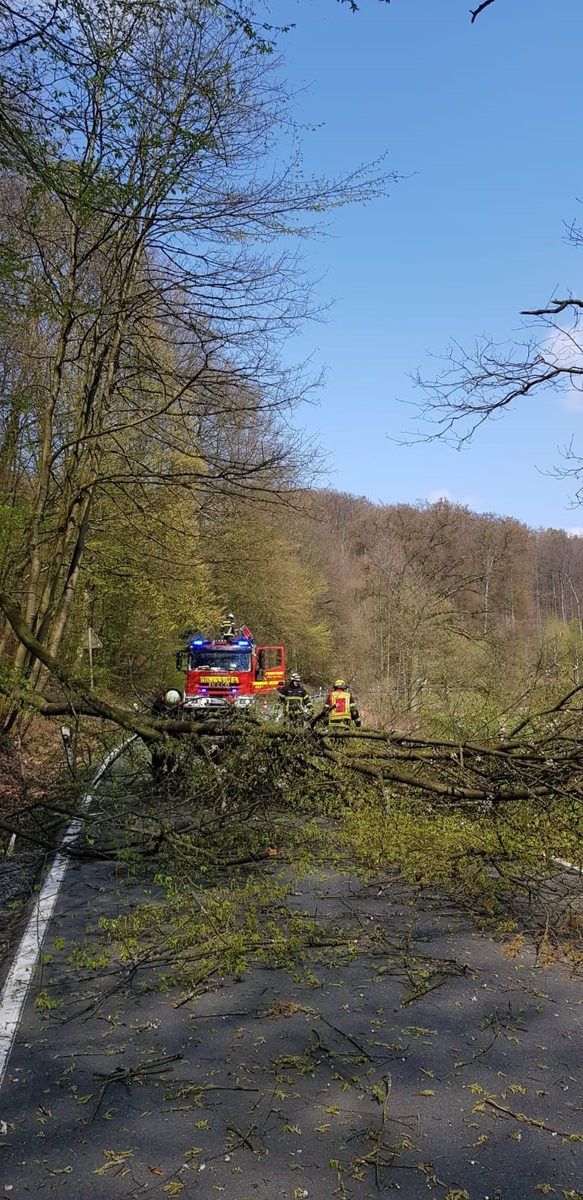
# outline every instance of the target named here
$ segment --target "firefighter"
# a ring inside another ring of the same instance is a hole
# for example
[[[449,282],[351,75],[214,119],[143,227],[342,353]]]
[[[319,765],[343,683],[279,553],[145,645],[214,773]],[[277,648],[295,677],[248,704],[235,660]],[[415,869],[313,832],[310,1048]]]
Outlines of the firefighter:
[[[288,682],[278,688],[280,702],[283,706],[284,717],[289,723],[298,724],[303,724],[306,716],[312,712],[312,704],[308,693],[301,683],[299,674],[293,672]]]
[[[167,714],[167,711],[165,703],[165,692],[163,691],[156,695],[151,705],[150,714],[151,716],[156,718]]]
[[[182,698],[180,692],[172,688],[166,691],[163,691],[157,694],[151,706],[151,714],[153,717],[168,716],[179,717]]]
[[[220,631],[221,638],[228,642],[234,641],[236,636],[235,621],[234,615],[232,613],[228,613],[226,618],[221,622]]]
[[[328,696],[324,711],[327,717],[329,727],[336,728],[349,727],[353,722],[357,727],[361,726],[360,714],[354,698],[344,679],[338,678]]]

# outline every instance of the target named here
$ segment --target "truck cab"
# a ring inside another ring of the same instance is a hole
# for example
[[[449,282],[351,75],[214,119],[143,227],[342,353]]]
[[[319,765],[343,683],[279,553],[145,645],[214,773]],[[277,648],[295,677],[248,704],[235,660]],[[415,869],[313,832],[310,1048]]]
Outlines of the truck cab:
[[[186,672],[182,708],[188,713],[203,713],[229,705],[245,709],[259,696],[266,696],[285,682],[285,654],[283,646],[256,646],[250,630],[245,626],[231,638],[218,640],[195,635],[187,646],[178,652],[176,666]]]

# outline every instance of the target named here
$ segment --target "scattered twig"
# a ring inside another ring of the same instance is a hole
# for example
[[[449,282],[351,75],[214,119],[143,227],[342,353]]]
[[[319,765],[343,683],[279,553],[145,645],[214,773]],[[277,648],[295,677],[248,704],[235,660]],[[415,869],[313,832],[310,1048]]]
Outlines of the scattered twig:
[[[508,1107],[500,1104],[493,1100],[486,1098],[484,1103],[496,1110],[522,1123],[525,1123],[550,1133],[551,1135],[558,1136],[572,1140],[583,1141],[583,1134],[570,1132],[559,1130],[537,1119],[528,1116],[522,1113],[513,1111]]]
[[[226,1127],[228,1132],[235,1134],[240,1139],[239,1143],[237,1143],[231,1148],[235,1149],[239,1145],[245,1145],[255,1154],[255,1148],[250,1139],[250,1134],[256,1131],[256,1126],[252,1125],[246,1133],[240,1130],[233,1124],[229,1123]]]

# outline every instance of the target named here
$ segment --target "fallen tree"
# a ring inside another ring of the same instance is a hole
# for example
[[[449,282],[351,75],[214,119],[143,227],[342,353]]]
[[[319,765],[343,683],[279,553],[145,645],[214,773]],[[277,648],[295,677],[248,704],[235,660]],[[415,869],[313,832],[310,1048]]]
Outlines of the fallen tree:
[[[375,729],[333,729],[315,718],[301,734],[302,753],[309,768],[322,770],[327,765],[345,773],[363,776],[382,787],[389,784],[420,791],[447,804],[491,806],[503,803],[559,797],[573,801],[582,799],[583,751],[580,734],[583,715],[583,684],[579,684],[545,709],[524,714],[497,739],[456,742]],[[155,719],[110,703],[74,676],[35,638],[18,608],[5,593],[0,593],[0,606],[24,648],[46,668],[61,687],[63,698],[55,702],[15,688],[11,698],[47,717],[69,715],[99,717],[140,738],[167,765],[179,755],[179,746],[187,740],[198,754],[204,753],[204,738],[208,735],[232,743],[245,735],[245,730],[259,721],[252,715],[236,716],[234,709],[222,716],[206,720]],[[298,745],[298,731],[279,726],[268,727],[267,743],[288,742]]]
[[[95,794],[79,840],[65,849],[70,856],[111,859],[164,889],[165,901],[144,904],[132,930],[142,953],[158,955],[160,939],[168,943],[169,962],[177,952],[175,927],[194,946],[209,887],[224,905],[241,892],[235,919],[247,933],[233,934],[233,946],[254,946],[255,931],[247,928],[249,890],[258,887],[267,913],[280,907],[278,876],[269,875],[268,862],[294,861],[296,871],[332,860],[350,871],[392,872],[415,886],[431,884],[465,902],[482,918],[496,922],[504,933],[529,928],[546,954],[567,943],[572,960],[581,963],[580,875],[564,875],[561,858],[581,867],[582,826],[581,787],[583,761],[580,740],[583,686],[578,686],[543,709],[523,714],[498,737],[457,741],[373,728],[332,730],[319,714],[303,730],[229,710],[223,716],[203,721],[158,719],[109,702],[76,678],[37,641],[9,597],[0,594],[0,606],[30,655],[37,656],[60,691],[58,697],[30,695],[14,680],[12,698],[50,720],[64,715],[90,729],[103,725],[135,735],[124,769]],[[49,849],[58,827],[77,812],[81,781],[76,775],[51,801],[34,802],[16,819],[0,820],[0,832],[26,846]],[[197,990],[199,973],[185,976],[188,996]]]

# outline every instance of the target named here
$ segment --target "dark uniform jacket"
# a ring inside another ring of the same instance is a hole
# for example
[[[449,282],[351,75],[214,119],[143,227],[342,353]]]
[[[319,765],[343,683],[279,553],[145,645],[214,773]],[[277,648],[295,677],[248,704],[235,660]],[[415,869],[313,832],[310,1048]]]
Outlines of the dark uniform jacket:
[[[284,705],[285,711],[288,715],[295,713],[300,713],[309,702],[309,694],[300,682],[290,681],[278,689],[280,701]]]

